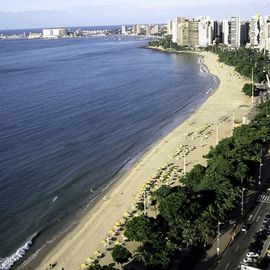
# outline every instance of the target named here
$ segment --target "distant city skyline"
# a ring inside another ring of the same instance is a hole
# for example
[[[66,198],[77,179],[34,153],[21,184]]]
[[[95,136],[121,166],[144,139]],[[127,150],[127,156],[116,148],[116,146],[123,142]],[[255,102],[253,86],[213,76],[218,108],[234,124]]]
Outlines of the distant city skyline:
[[[217,19],[225,18],[238,15],[244,20],[249,19],[258,12],[264,15],[270,15],[265,12],[270,11],[270,4],[268,0],[237,0],[239,1],[228,0],[225,2],[221,0],[206,0],[199,4],[197,0],[182,1],[182,0],[107,0],[100,0],[94,3],[86,0],[63,0],[59,1],[51,0],[43,1],[45,0],[12,0],[1,3],[0,16],[0,29],[36,28],[60,26],[79,26],[102,25],[115,25],[145,23],[166,23],[169,18],[180,16],[194,17],[204,15]]]

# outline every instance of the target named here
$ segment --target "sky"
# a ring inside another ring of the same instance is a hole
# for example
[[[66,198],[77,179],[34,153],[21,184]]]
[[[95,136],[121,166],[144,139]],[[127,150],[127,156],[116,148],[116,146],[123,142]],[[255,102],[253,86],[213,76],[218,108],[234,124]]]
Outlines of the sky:
[[[238,15],[244,20],[248,19],[257,13],[264,15],[270,15],[270,0],[187,0],[97,0],[99,1],[88,0],[0,0],[0,29],[40,28],[45,27],[89,26],[96,25],[146,24],[153,23],[166,23],[168,19],[178,16],[184,16],[191,18],[198,16],[209,16],[215,19],[220,19]]]

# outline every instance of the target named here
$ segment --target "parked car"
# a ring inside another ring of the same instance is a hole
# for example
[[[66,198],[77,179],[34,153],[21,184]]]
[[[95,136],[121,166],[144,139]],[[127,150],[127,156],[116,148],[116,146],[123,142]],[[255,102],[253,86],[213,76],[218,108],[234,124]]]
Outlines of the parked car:
[[[243,225],[241,230],[245,232],[250,228],[251,224],[250,223],[247,223],[243,224]]]
[[[244,258],[243,261],[244,263],[248,263],[256,261],[255,260],[255,258],[246,257],[248,258]]]
[[[247,255],[248,258],[258,258],[259,256],[259,254],[255,252],[248,252]]]

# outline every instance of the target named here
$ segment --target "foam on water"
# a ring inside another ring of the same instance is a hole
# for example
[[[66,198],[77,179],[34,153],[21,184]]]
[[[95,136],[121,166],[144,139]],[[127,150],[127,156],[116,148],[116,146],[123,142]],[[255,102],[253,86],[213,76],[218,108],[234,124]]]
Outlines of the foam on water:
[[[38,234],[39,233],[35,233],[31,238],[18,249],[15,253],[10,256],[6,258],[0,259],[0,270],[7,270],[11,268],[15,263],[16,262],[22,258],[30,248],[33,243],[33,241],[36,237]]]

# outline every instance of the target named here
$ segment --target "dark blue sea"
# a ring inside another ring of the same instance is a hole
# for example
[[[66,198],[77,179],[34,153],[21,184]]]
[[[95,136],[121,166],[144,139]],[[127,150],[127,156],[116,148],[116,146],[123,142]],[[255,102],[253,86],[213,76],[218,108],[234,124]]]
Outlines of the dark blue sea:
[[[77,219],[92,199],[98,194],[114,179],[130,167],[149,146],[166,134],[182,121],[204,101],[215,83],[215,79],[204,70],[197,55],[189,54],[170,54],[157,52],[142,48],[148,41],[136,38],[100,37],[96,38],[45,40],[0,40],[0,203],[0,259],[0,270],[9,269],[14,262],[34,252],[42,247],[57,234],[62,232]]]

